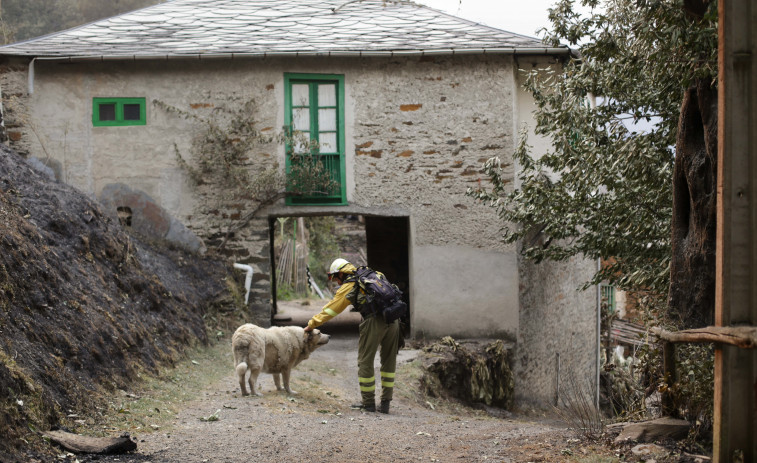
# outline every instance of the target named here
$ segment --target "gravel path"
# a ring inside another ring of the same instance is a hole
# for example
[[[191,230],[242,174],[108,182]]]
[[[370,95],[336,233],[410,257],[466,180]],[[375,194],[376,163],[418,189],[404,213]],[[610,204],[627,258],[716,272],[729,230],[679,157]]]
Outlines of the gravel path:
[[[504,462],[561,461],[562,451],[570,446],[570,436],[564,428],[543,421],[492,418],[484,413],[463,407],[453,410],[447,407],[433,409],[417,399],[417,383],[401,376],[417,352],[410,350],[401,351],[395,397],[390,415],[352,410],[349,405],[359,401],[357,386],[357,337],[353,334],[335,334],[329,344],[318,350],[293,372],[292,387],[300,393],[292,397],[275,390],[271,375],[261,375],[263,397],[242,397],[231,367],[229,376],[208,388],[201,397],[190,403],[180,412],[170,432],[158,432],[137,436],[138,452],[127,455],[100,457],[97,461],[150,462],[296,462],[398,462],[403,461],[450,462],[493,461]],[[217,412],[218,420],[202,421]],[[222,361],[232,364],[230,352]]]

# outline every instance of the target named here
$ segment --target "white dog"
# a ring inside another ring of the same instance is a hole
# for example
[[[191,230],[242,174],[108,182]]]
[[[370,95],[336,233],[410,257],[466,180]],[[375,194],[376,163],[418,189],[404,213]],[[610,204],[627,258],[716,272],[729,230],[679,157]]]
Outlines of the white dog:
[[[282,390],[280,375],[283,379],[283,388],[290,394],[296,394],[290,387],[290,375],[291,369],[307,358],[316,349],[328,343],[330,336],[322,333],[318,329],[306,333],[302,327],[295,326],[262,328],[253,324],[244,324],[237,329],[232,338],[232,348],[238,377],[243,396],[248,395],[245,384],[246,374],[250,373],[248,382],[251,394],[261,396],[262,394],[256,391],[256,382],[260,372],[273,374],[274,380],[277,390]]]

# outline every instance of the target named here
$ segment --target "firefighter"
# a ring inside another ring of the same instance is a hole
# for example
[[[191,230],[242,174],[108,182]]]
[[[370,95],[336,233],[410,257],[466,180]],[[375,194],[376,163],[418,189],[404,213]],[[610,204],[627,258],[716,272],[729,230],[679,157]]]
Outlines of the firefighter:
[[[358,366],[358,379],[362,402],[354,407],[372,412],[376,412],[375,393],[376,385],[374,365],[375,356],[380,347],[381,400],[377,411],[389,414],[390,403],[392,399],[395,379],[396,359],[399,347],[400,331],[399,319],[387,325],[382,316],[374,311],[373,307],[366,303],[365,295],[356,281],[356,267],[344,259],[338,258],[331,264],[328,274],[329,281],[334,281],[340,285],[335,295],[323,308],[321,312],[313,316],[308,322],[305,331],[311,331],[344,311],[349,305],[353,305],[362,315],[363,319],[359,327]]]

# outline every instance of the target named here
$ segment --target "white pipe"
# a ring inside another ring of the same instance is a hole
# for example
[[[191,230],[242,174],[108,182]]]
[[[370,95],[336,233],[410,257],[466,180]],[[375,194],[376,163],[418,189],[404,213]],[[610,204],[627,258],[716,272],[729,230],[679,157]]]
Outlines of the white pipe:
[[[33,58],[30,62],[28,70],[28,91],[29,95],[34,93],[34,88],[35,66],[35,62],[38,58]]]
[[[252,278],[253,274],[253,270],[251,266],[244,264],[234,263],[233,266],[234,268],[246,271],[245,286],[246,291],[245,300],[245,304],[247,304],[251,287]]]

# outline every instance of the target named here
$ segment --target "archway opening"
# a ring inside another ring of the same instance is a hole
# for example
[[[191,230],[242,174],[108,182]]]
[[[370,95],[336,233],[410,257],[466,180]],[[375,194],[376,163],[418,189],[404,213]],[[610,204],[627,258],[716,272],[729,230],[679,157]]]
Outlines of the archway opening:
[[[391,217],[356,215],[319,215],[309,216],[270,217],[269,221],[272,276],[273,325],[304,325],[310,317],[320,311],[338,289],[325,278],[330,264],[337,257],[345,258],[356,266],[366,265],[383,273],[403,291],[403,295],[410,308],[409,291],[409,222],[407,217]],[[361,319],[358,312],[344,312],[324,325],[322,330],[328,333],[347,330],[356,332]],[[404,321],[405,329],[409,331],[409,315]]]

